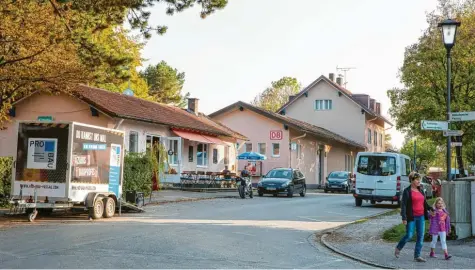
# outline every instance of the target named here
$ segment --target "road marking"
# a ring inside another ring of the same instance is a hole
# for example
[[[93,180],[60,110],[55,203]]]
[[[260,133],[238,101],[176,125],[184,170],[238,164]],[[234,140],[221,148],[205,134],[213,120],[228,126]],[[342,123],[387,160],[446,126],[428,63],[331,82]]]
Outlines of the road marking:
[[[298,218],[305,219],[313,221],[318,221],[316,222],[320,221],[322,220],[320,220],[308,217],[302,216],[298,216]]]
[[[257,235],[254,235],[250,234],[239,232],[234,232],[232,233],[237,234],[249,236],[253,237]]]
[[[322,265],[326,265],[335,263],[339,262],[343,262],[343,260],[341,259],[334,259],[336,260],[332,260],[316,264],[304,267],[302,268],[308,269],[321,268]]]

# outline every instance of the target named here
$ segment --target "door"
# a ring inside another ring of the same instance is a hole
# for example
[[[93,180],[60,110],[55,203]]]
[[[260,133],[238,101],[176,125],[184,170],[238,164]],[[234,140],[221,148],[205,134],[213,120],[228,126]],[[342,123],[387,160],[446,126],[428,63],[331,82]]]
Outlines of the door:
[[[167,162],[164,167],[165,167],[165,172],[162,177],[165,181],[163,182],[175,183],[179,183],[182,170],[182,155],[183,157],[182,148],[182,137],[161,137],[160,142],[164,147],[167,153]]]
[[[364,194],[382,196],[394,196],[396,192],[396,182],[397,176],[396,171],[396,156],[381,154],[362,154],[357,156],[356,179],[356,188],[358,194]]]
[[[378,156],[376,161],[373,158],[378,174],[374,176],[375,178],[375,184],[376,188],[375,191],[375,195],[382,196],[395,196],[396,194],[397,179],[396,168],[396,158],[392,156]]]
[[[296,192],[300,191],[300,190],[302,187],[301,182],[301,178],[299,174],[299,171],[297,170],[293,170],[293,177],[294,191]]]
[[[318,183],[320,186],[323,185],[324,173],[324,155],[323,153],[324,151],[322,146],[319,146],[318,155],[317,154],[318,171],[317,169],[318,176],[317,174]]]

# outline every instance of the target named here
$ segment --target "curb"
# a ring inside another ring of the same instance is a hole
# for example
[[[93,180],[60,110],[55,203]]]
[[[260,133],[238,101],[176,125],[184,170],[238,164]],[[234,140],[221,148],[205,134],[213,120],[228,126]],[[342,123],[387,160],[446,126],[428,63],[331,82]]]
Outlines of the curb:
[[[220,199],[233,198],[237,198],[240,196],[238,195],[236,196],[229,196],[213,197],[195,198],[190,198],[174,200],[164,201],[160,201],[152,202],[144,204],[144,206],[155,205],[169,204],[174,203],[189,202],[207,200]]]
[[[344,252],[337,248],[333,246],[325,240],[328,235],[337,230],[350,225],[360,222],[364,219],[372,219],[389,213],[395,210],[393,209],[389,209],[391,210],[384,211],[380,213],[362,218],[363,219],[356,220],[346,224],[340,225],[336,227],[329,229],[325,230],[319,234],[320,235],[320,241],[325,247],[338,254],[348,258],[367,265],[379,268],[388,269],[398,269],[396,268],[376,263],[366,260],[360,258],[345,252]]]

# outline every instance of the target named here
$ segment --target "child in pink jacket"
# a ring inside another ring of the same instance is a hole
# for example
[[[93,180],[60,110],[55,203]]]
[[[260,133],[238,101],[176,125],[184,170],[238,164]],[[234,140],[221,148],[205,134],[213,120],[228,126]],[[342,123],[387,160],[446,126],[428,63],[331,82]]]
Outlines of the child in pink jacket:
[[[435,254],[435,250],[437,242],[438,237],[440,237],[441,246],[444,251],[445,259],[449,260],[452,256],[448,254],[447,246],[446,241],[447,234],[451,233],[450,218],[449,213],[445,210],[446,206],[444,200],[439,196],[435,201],[433,207],[436,210],[431,214],[429,214],[430,224],[429,228],[429,232],[432,237],[430,257],[432,258],[436,258]]]

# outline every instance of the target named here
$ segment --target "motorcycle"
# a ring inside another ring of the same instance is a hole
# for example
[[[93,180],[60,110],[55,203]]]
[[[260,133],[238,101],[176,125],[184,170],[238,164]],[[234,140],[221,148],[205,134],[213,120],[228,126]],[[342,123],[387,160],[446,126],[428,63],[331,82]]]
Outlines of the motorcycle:
[[[249,176],[243,176],[236,179],[241,183],[239,184],[238,185],[238,192],[241,198],[244,200],[247,194],[250,198],[253,198],[252,182]]]

